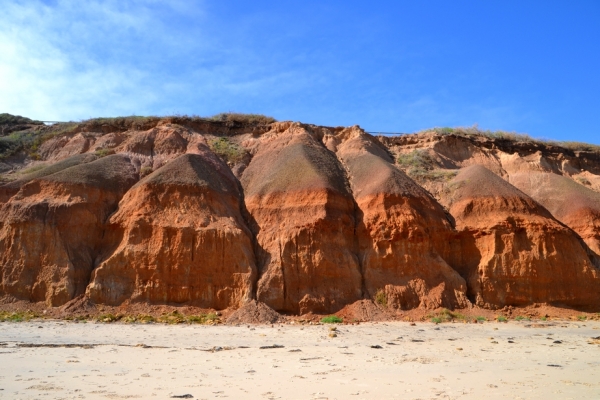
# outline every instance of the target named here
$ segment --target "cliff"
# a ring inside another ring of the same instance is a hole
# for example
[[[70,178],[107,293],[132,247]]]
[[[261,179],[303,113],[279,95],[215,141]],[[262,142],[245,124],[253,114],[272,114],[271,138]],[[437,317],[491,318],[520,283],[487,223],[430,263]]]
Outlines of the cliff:
[[[0,139],[0,296],[5,303],[20,300],[59,306],[80,298],[99,305],[186,305],[217,309],[237,309],[256,300],[284,314],[332,313],[359,301],[370,300],[389,310],[522,306],[540,303],[600,311],[600,153],[594,146],[539,142],[522,137],[467,130],[437,130],[395,137],[374,137],[358,127],[333,128],[254,117],[224,117],[213,119],[178,117],[101,119],[45,127],[26,119],[15,122]]]

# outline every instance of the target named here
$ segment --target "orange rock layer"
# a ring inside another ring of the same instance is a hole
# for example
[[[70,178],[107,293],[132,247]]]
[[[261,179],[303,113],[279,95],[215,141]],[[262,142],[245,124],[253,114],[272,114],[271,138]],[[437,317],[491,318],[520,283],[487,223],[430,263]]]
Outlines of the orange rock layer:
[[[0,187],[0,296],[3,301],[25,300],[59,306],[81,296],[96,304],[118,305],[135,303],[191,305],[215,309],[236,308],[257,300],[282,313],[333,313],[356,301],[371,299],[391,309],[488,307],[494,308],[543,302],[600,311],[600,195],[590,189],[582,190],[574,180],[551,172],[527,171],[528,161],[519,161],[517,154],[500,156],[454,140],[432,145],[446,164],[460,171],[456,177],[440,186],[438,200],[396,166],[390,147],[358,128],[326,128],[293,123],[277,123],[245,130],[241,127],[160,122],[142,129],[96,127],[88,133],[83,128],[42,144],[39,152],[47,162],[44,168]]]

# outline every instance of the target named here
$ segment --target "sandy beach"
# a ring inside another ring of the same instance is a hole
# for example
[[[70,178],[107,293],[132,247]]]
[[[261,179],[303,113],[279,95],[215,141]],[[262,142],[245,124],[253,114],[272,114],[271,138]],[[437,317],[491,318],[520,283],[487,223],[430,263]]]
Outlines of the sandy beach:
[[[600,322],[488,322],[480,324],[447,323],[443,324],[394,322],[353,325],[305,325],[211,326],[191,325],[78,323],[61,321],[32,321],[0,324],[0,399],[80,399],[171,398],[342,399],[430,399],[481,398],[542,399],[596,399],[600,397],[600,339]]]

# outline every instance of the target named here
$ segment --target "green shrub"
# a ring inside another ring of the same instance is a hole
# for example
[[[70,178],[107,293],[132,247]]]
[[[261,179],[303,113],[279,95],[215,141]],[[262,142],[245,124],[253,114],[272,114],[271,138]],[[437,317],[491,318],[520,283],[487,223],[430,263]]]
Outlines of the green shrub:
[[[105,314],[103,314],[97,317],[97,321],[100,322],[108,323],[115,322],[121,319],[124,316],[118,315],[116,315],[109,313]]]
[[[375,302],[380,305],[386,308],[388,303],[387,296],[384,290],[381,289],[377,291],[375,295]]]
[[[577,320],[583,321],[587,320],[587,316],[583,315],[579,315],[577,318],[579,319]]]
[[[499,316],[496,318],[497,322],[507,322],[507,318],[503,316]]]
[[[433,317],[432,319],[431,317],[431,322],[436,323],[434,324],[438,324],[442,322],[442,319],[438,317]]]
[[[187,322],[191,324],[203,324],[212,323],[220,321],[219,317],[214,313],[208,313],[210,314],[205,314],[188,316],[187,318]]]
[[[179,324],[185,322],[185,316],[181,314],[176,310],[171,313],[161,315],[158,319],[159,322],[170,324]]]
[[[231,142],[228,137],[220,137],[209,142],[209,146],[213,152],[222,158],[226,162],[229,164],[235,164],[239,162],[245,157],[246,151],[241,147],[235,143]]]
[[[10,312],[2,311],[0,314],[0,322],[17,322],[28,321],[35,318],[39,318],[39,315],[31,311],[24,311]]]
[[[333,315],[322,318],[321,321],[323,323],[342,323],[343,321],[343,319],[337,316]]]
[[[530,321],[530,318],[523,316],[519,316],[515,317],[516,322],[517,321],[521,321],[523,320],[527,321]]]
[[[156,321],[156,320],[153,316],[147,315],[140,315],[136,317],[136,322],[144,324],[153,323],[157,322]]]
[[[477,315],[476,320],[480,322],[483,321],[487,321],[487,318],[482,316],[478,316]]]
[[[35,120],[17,115],[13,115],[6,113],[0,113],[0,125],[22,125],[26,124],[35,125],[42,125],[43,122]]]

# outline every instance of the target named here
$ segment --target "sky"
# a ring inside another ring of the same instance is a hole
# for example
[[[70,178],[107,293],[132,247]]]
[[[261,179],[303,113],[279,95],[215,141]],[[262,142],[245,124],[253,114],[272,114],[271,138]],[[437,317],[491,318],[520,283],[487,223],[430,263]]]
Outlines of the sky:
[[[366,1],[290,0],[283,1],[199,0],[105,0],[3,0],[0,16],[0,111],[48,121],[76,121],[88,118],[135,115],[193,115],[208,116],[223,112],[259,113],[277,118],[331,126],[358,125],[371,132],[413,132],[432,127],[478,126],[482,129],[513,131],[539,138],[600,143],[600,1],[506,1]]]

